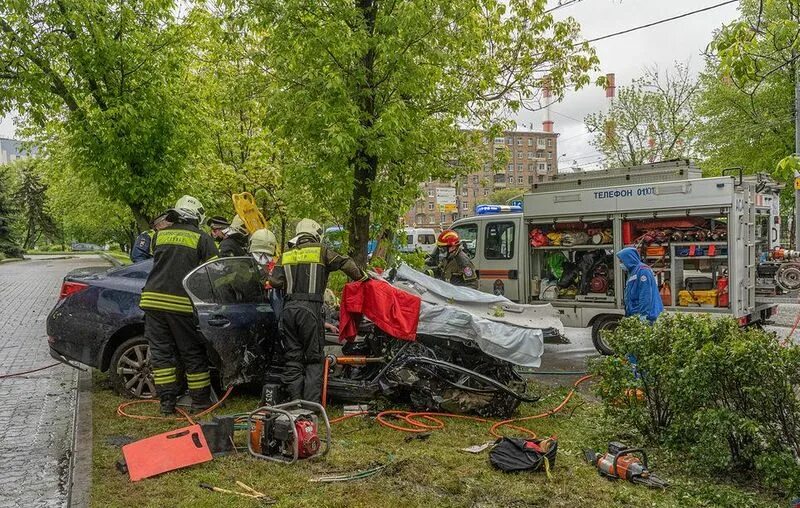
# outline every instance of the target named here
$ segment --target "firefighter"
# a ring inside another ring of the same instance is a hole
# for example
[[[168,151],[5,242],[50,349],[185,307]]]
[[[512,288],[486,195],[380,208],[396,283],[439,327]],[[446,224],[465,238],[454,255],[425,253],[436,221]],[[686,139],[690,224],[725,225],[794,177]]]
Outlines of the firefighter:
[[[268,292],[268,297],[274,313],[279,320],[282,312],[284,297],[282,289],[273,289],[269,283],[269,277],[273,270],[276,262],[275,257],[277,246],[277,240],[274,234],[268,229],[258,229],[250,237],[248,250],[259,266],[260,270],[261,279]]]
[[[248,231],[242,219],[237,215],[235,215],[229,226],[225,230],[225,238],[220,242],[219,249],[221,257],[247,256],[248,252]]]
[[[273,288],[285,290],[285,302],[281,317],[281,328],[283,336],[286,362],[283,378],[291,399],[302,399],[319,403],[321,399],[321,386],[323,370],[322,362],[324,355],[323,295],[327,285],[328,276],[331,271],[341,270],[352,280],[367,280],[367,275],[350,258],[337,253],[321,244],[322,229],[318,223],[310,219],[303,219],[297,224],[295,237],[289,242],[289,249],[282,254],[269,279]]]
[[[641,261],[638,250],[632,247],[625,247],[615,255],[621,262],[620,266],[627,275],[627,280],[624,292],[625,316],[639,316],[652,324],[664,309],[655,275],[650,267]]]
[[[187,383],[192,400],[192,411],[198,412],[211,406],[209,365],[203,340],[196,329],[191,302],[182,285],[183,278],[193,269],[204,262],[217,257],[218,253],[215,241],[198,227],[203,222],[203,207],[195,197],[183,196],[177,202],[172,212],[175,223],[153,234],[151,250],[154,257],[154,263],[141,295],[140,307],[145,311],[145,336],[149,342],[155,387],[161,403],[161,412],[166,415],[174,413],[179,387],[176,369],[179,359],[185,371]]]
[[[228,220],[221,216],[214,216],[210,218],[206,223],[210,230],[210,236],[218,243],[222,241],[225,237],[225,231],[230,225]]]
[[[425,263],[429,267],[428,274],[455,285],[478,289],[479,281],[475,268],[470,258],[463,249],[457,232],[448,229],[441,232],[437,239],[437,250],[427,257]]]
[[[274,261],[277,245],[277,240],[274,234],[269,229],[259,229],[252,234],[249,240],[248,251],[258,264],[262,271],[262,275],[266,280],[274,267]]]

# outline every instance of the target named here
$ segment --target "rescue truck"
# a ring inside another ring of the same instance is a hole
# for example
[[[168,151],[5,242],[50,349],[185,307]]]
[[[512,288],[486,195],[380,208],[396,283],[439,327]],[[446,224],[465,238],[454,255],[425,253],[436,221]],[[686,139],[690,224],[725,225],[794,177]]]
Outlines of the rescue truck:
[[[608,355],[611,351],[602,338],[604,331],[614,328],[624,314],[623,293],[625,277],[614,254],[625,246],[638,245],[643,260],[651,266],[657,278],[666,312],[701,312],[735,317],[742,326],[765,321],[775,312],[781,291],[758,273],[759,262],[767,259],[780,243],[779,190],[783,187],[762,175],[743,177],[741,169],[716,177],[703,177],[700,170],[684,160],[630,167],[561,175],[552,181],[535,184],[523,197],[522,207],[485,206],[476,208],[477,215],[455,221],[451,228],[457,231],[478,272],[481,290],[524,303],[547,301],[557,308],[566,327],[592,327],[592,339],[597,351]],[[757,293],[757,283],[768,285]]]

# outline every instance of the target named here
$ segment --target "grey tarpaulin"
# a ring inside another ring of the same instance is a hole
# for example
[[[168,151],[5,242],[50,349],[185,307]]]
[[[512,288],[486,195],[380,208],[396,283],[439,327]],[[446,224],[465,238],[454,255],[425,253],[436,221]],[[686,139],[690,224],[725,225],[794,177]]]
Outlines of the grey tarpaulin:
[[[550,328],[563,332],[563,326],[551,304],[533,305],[516,304],[504,297],[481,292],[470,288],[455,286],[423,274],[404,264],[398,268],[395,286],[418,295],[422,298],[418,334],[473,341],[487,354],[520,366],[539,367],[543,350],[543,329]]]

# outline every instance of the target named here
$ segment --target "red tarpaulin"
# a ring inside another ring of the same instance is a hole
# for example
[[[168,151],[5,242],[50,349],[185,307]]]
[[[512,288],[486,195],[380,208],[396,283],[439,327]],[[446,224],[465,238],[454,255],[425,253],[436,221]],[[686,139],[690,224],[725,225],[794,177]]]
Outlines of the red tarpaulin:
[[[369,280],[362,282],[352,282],[345,285],[341,299],[340,316],[340,341],[351,340],[357,335],[358,323],[362,315],[366,317],[387,334],[395,338],[412,341],[416,340],[416,332],[418,324],[421,299],[417,296],[398,289],[385,281],[377,280]]]

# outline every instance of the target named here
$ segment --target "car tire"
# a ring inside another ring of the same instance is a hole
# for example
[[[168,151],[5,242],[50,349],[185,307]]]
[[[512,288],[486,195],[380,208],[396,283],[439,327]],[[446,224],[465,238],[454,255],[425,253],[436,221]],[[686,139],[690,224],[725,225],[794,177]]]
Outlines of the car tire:
[[[622,317],[618,315],[601,315],[594,321],[591,333],[593,345],[600,354],[605,355],[610,355],[614,353],[613,349],[603,340],[602,336],[603,332],[615,329],[618,325]]]
[[[117,347],[111,359],[109,367],[109,375],[112,385],[117,392],[126,397],[141,399],[151,399],[156,397],[155,386],[152,375],[148,341],[140,334],[125,341]]]

